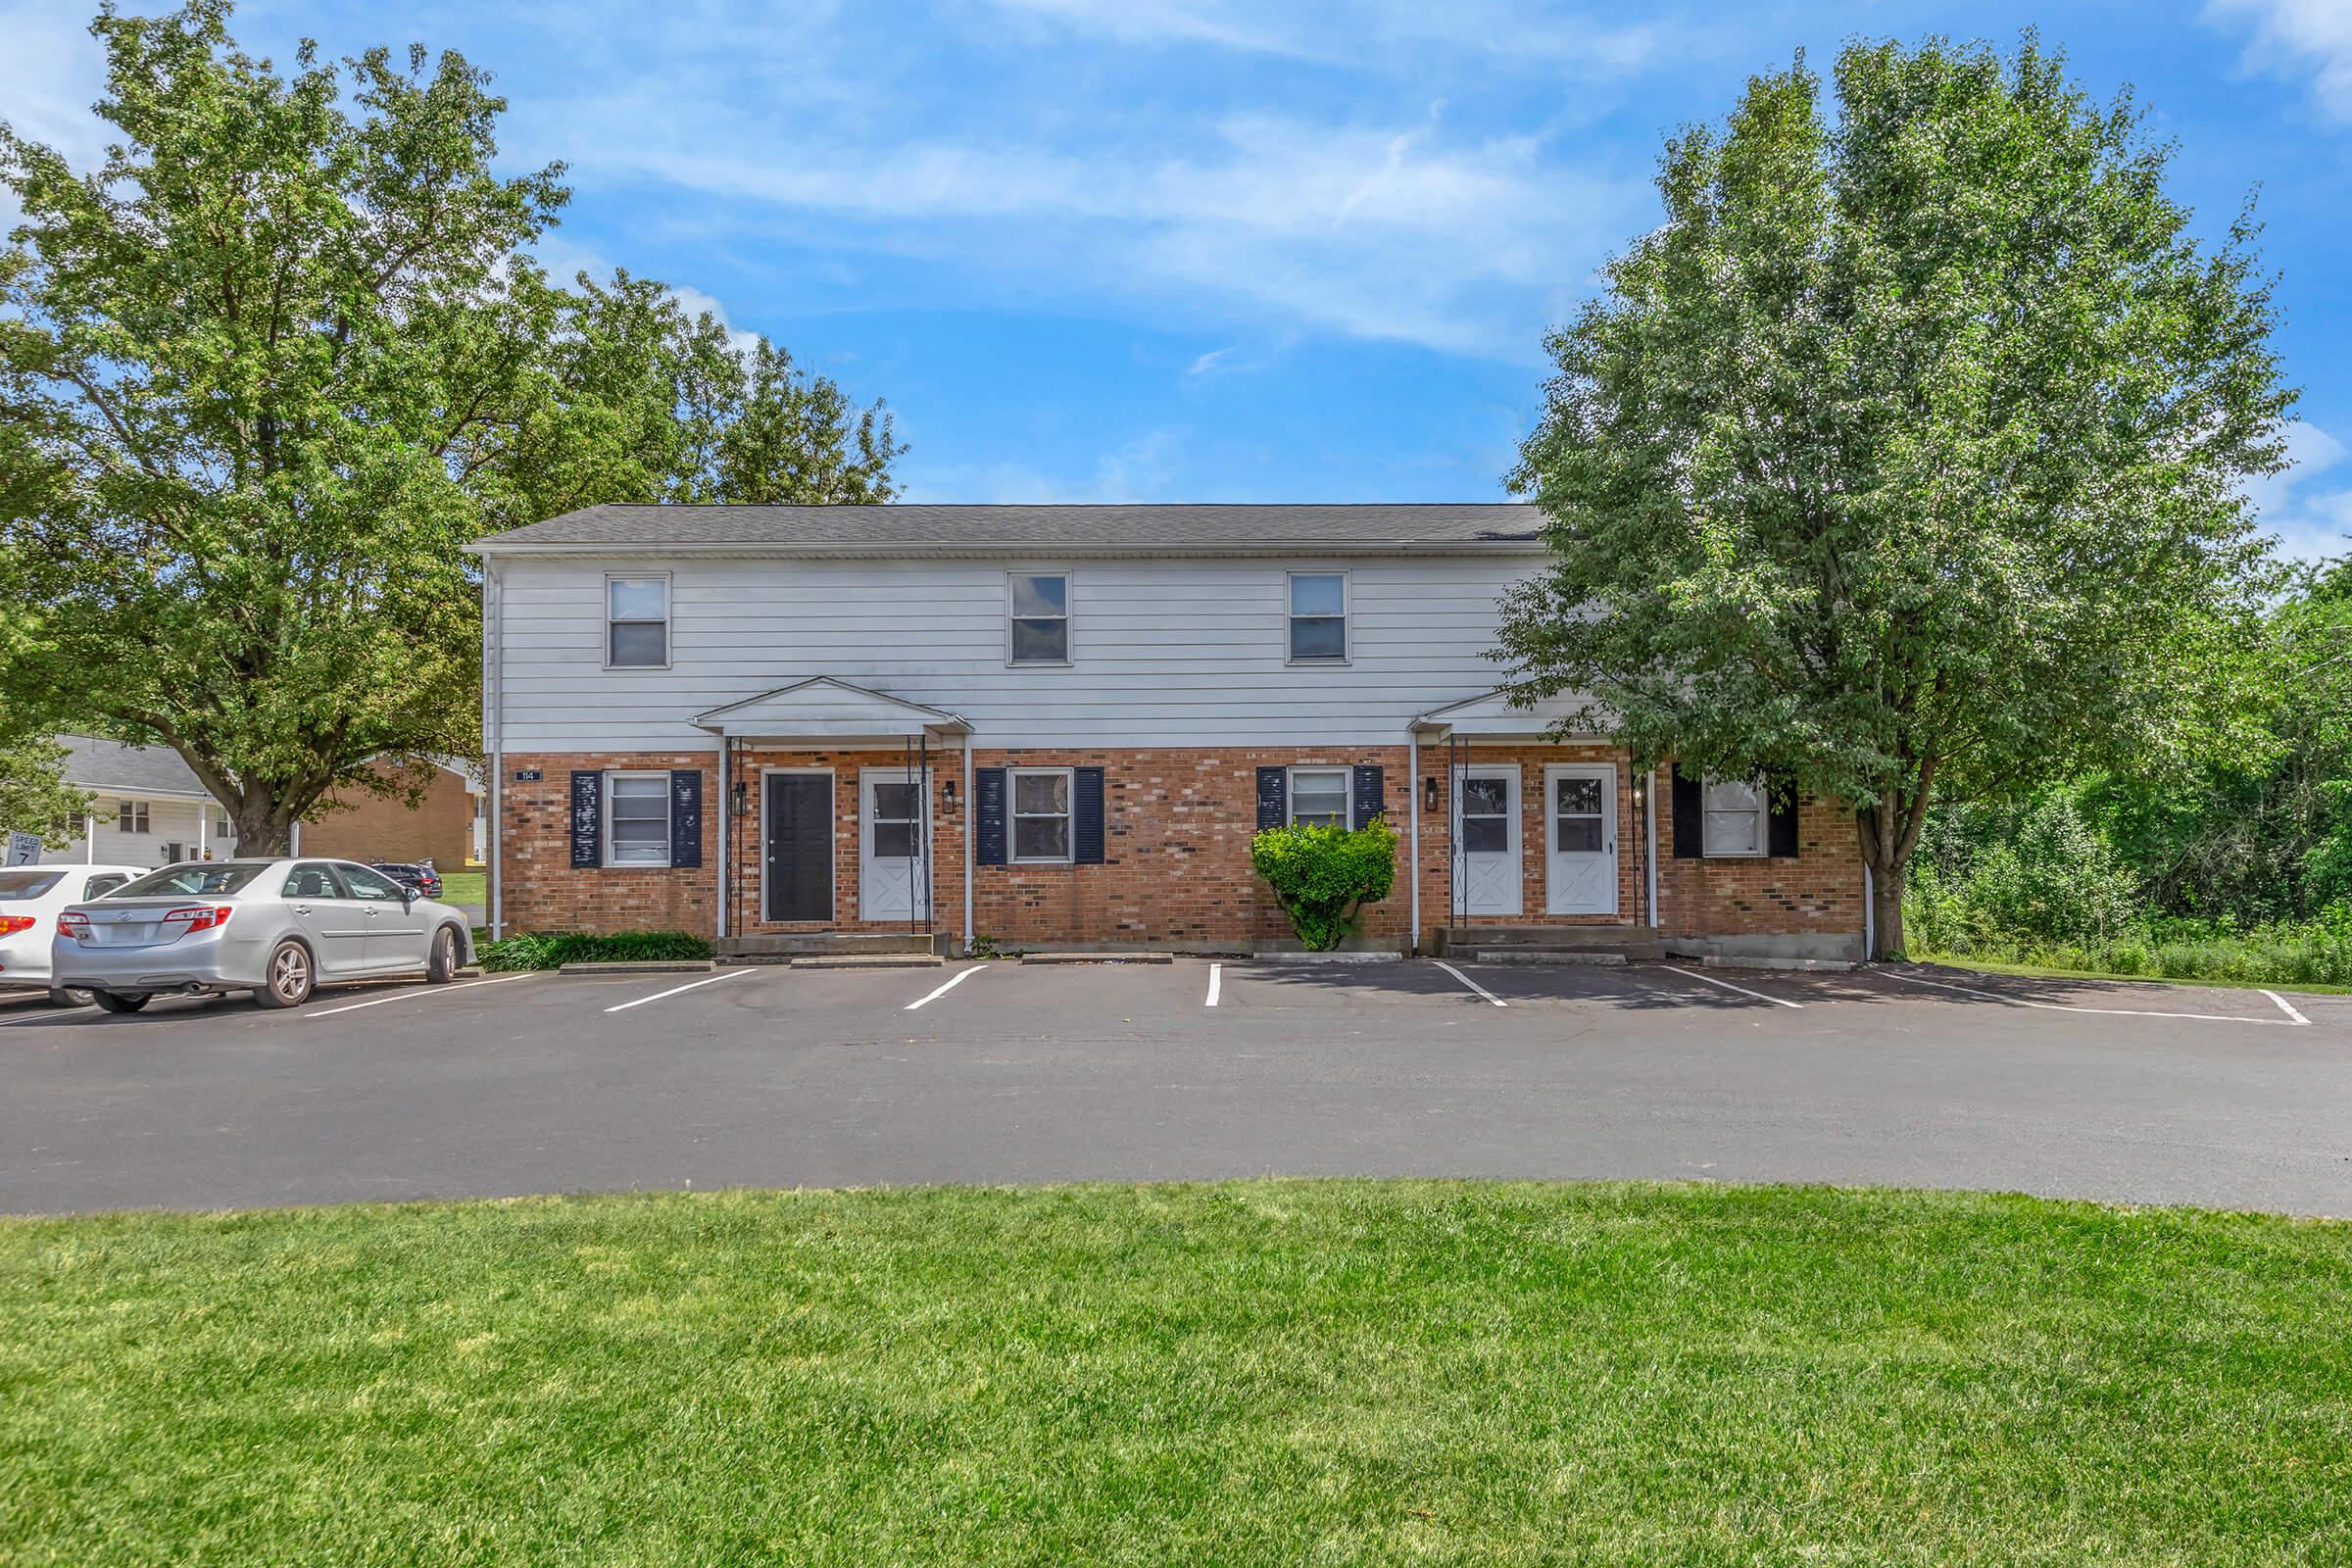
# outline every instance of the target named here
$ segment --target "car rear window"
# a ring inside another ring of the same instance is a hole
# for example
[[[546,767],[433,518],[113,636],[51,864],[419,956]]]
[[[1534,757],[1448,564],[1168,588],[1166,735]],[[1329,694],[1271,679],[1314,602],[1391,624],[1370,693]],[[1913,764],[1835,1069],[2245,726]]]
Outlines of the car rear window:
[[[107,900],[158,896],[189,896],[212,897],[237,894],[272,864],[268,861],[226,861],[215,863],[184,864],[169,867],[144,875],[106,895]]]
[[[57,885],[64,873],[57,870],[9,869],[0,871],[0,900],[27,900],[37,898],[47,893]]]

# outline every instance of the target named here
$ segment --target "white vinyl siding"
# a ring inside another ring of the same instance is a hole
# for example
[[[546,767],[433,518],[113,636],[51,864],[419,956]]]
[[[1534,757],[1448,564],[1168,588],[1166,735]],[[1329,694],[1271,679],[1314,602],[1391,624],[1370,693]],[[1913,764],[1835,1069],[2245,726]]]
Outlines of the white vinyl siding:
[[[1349,827],[1351,772],[1348,767],[1294,767],[1289,770],[1286,794],[1290,825],[1323,825]]]
[[[1768,828],[1765,791],[1756,783],[1708,779],[1702,785],[1703,826],[1703,854],[1710,858],[1763,857],[1766,853]]]
[[[1069,863],[1072,859],[1072,823],[1073,774],[1070,768],[1014,768],[1009,773],[1011,860],[1016,863]]]
[[[606,799],[604,805],[607,827],[606,865],[611,866],[668,866],[670,859],[669,825],[669,781],[667,773],[612,773],[606,775]]]
[[[147,808],[147,831],[124,832],[121,825],[120,802],[127,798],[98,788],[93,814],[96,842],[94,849],[85,842],[83,818],[76,816],[66,825],[73,841],[66,850],[43,849],[41,864],[95,862],[155,867],[165,864],[164,850],[176,842],[185,857],[194,857],[199,839],[199,812],[207,808],[192,800],[153,798],[141,802]],[[215,858],[225,858],[234,853],[234,840],[217,829],[225,814],[215,806],[215,830],[205,835],[203,841]]]
[[[1349,657],[1345,663],[1288,662],[1288,566],[1277,560],[1088,561],[1072,604],[1075,663],[1017,667],[1006,662],[1007,577],[1001,562],[691,560],[670,563],[670,668],[604,668],[605,577],[632,575],[608,560],[507,559],[497,564],[504,605],[504,680],[492,683],[507,752],[712,750],[714,738],[692,725],[695,714],[821,673],[954,712],[972,723],[974,745],[1099,748],[1315,747],[1398,744],[1413,716],[1493,690],[1501,672],[1485,655],[1495,645],[1499,596],[1543,565],[1535,557],[1357,559],[1348,566]]]

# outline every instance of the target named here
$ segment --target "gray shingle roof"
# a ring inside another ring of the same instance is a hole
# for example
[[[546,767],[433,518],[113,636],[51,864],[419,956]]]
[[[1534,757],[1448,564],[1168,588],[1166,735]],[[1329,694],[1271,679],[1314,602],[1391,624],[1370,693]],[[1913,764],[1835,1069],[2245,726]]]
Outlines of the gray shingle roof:
[[[70,753],[60,768],[65,781],[80,788],[135,796],[144,793],[210,798],[210,794],[180,757],[168,747],[131,745],[101,738],[60,734],[53,738]]]
[[[599,505],[487,537],[473,548],[488,554],[514,547],[723,546],[858,550],[1045,548],[1136,551],[1309,546],[1343,550],[1532,543],[1540,538],[1543,516],[1534,507],[1517,504],[1236,504],[768,506]]]

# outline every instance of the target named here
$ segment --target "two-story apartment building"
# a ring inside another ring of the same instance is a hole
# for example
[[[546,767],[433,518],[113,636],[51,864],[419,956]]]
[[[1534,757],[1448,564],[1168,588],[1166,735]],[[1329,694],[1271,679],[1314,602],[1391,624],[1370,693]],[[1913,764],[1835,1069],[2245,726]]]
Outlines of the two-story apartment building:
[[[1498,926],[1629,928],[1685,950],[1844,957],[1860,953],[1865,900],[1851,821],[1837,804],[1782,797],[1752,783],[1636,772],[1604,736],[1553,736],[1562,711],[1516,710],[1496,695],[1495,633],[1502,594],[1544,564],[1539,514],[1519,505],[598,507],[484,538],[485,740],[491,755],[493,920],[503,930],[688,928],[744,951],[778,938],[894,932],[1060,947],[1153,945],[1229,951],[1289,945],[1288,922],[1250,863],[1250,838],[1268,824],[1387,818],[1401,840],[1396,893],[1364,916],[1366,945],[1430,950],[1453,930]]]

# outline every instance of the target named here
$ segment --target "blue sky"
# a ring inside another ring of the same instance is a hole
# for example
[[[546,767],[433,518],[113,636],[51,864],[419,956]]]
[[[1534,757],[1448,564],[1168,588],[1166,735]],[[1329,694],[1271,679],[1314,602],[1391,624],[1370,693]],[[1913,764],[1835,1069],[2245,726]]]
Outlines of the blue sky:
[[[887,396],[912,448],[902,468],[909,500],[1418,500],[1497,498],[1516,446],[1541,410],[1544,328],[1567,316],[1609,252],[1655,219],[1651,174],[1661,137],[1680,122],[1721,116],[1749,73],[1785,64],[1800,46],[1823,64],[1846,37],[1949,33],[2006,40],[2034,24],[2097,96],[2133,83],[2158,132],[2180,139],[2174,187],[2217,233],[2258,185],[2266,260],[2280,272],[2286,369],[2304,391],[2293,474],[2260,488],[2267,521],[2306,558],[2352,545],[2352,0],[2190,0],[2181,4],[1840,3],[1557,7],[1488,0],[1253,3],[1250,0],[947,0],[946,4],[501,3],[390,6],[274,0],[242,9],[235,26],[249,48],[285,58],[306,33],[339,54],[378,42],[457,48],[493,72],[512,101],[503,153],[514,167],[566,160],[575,200],[543,255],[559,267],[622,265],[668,279],[867,397]],[[98,64],[84,1],[0,0],[0,115],[82,157],[94,151]]]

